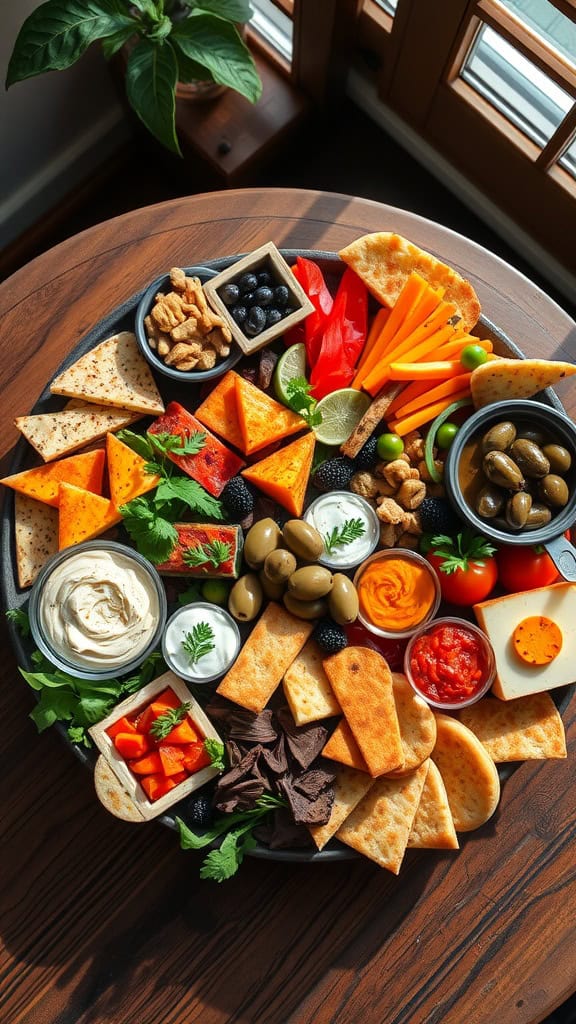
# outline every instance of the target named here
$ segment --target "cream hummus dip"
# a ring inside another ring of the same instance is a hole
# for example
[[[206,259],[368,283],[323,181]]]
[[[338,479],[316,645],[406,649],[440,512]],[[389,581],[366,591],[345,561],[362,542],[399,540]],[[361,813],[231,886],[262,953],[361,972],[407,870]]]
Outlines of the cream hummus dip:
[[[46,641],[56,654],[77,666],[98,671],[104,669],[117,670],[136,659],[149,645],[158,627],[160,612],[158,591],[150,572],[134,558],[114,550],[90,549],[72,554],[54,567],[44,582],[38,608],[39,623]]]

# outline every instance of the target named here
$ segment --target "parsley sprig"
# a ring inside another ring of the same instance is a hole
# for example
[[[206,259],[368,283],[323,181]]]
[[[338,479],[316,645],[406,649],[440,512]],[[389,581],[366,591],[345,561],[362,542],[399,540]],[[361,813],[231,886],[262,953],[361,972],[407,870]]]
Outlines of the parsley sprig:
[[[316,410],[317,402],[311,394],[312,386],[308,383],[304,377],[296,377],[289,380],[286,386],[286,393],[289,407],[303,417],[309,427],[319,426],[322,421],[322,415]]]
[[[267,792],[257,799],[253,808],[226,815],[216,818],[211,828],[202,835],[195,834],[178,816],[176,820],[180,834],[180,845],[183,850],[198,850],[211,844],[217,839],[224,835],[220,847],[209,852],[205,858],[200,870],[200,877],[221,882],[231,877],[236,873],[244,858],[245,853],[256,846],[257,842],[253,834],[254,830],[272,811],[287,805],[284,801]]]
[[[365,524],[361,518],[346,520],[340,527],[336,526],[328,533],[324,535],[324,543],[327,554],[332,555],[336,547],[345,546],[364,535],[365,531]]]
[[[217,539],[213,541],[204,543],[200,543],[193,547],[186,548],[183,552],[183,559],[186,564],[192,567],[197,567],[210,564],[215,568],[217,568],[231,557],[231,544]]]
[[[460,569],[466,571],[470,564],[482,565],[495,554],[496,548],[481,536],[469,529],[465,529],[454,537],[439,534],[432,537],[431,542],[431,547],[435,556],[444,559],[439,567],[440,571],[450,575]]]
[[[162,740],[166,738],[173,729],[184,721],[191,706],[191,702],[186,702],[173,709],[168,709],[156,718],[150,727],[150,734],[157,740]]]
[[[211,761],[211,766],[220,771],[224,771],[226,767],[225,758],[225,749],[223,741],[208,737],[204,741],[204,746]]]
[[[195,665],[199,660],[215,648],[215,635],[213,630],[209,623],[203,622],[198,622],[186,633],[181,643],[191,665]]]

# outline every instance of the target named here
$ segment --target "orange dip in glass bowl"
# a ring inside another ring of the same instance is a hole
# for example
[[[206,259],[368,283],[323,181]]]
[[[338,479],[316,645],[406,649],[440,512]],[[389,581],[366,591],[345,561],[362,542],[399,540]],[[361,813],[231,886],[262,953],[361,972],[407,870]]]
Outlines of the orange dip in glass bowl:
[[[384,637],[408,637],[436,614],[440,603],[440,587],[436,573],[426,559],[412,550],[396,548],[377,552],[364,562],[355,573],[354,581],[359,599],[359,620],[369,631]]]

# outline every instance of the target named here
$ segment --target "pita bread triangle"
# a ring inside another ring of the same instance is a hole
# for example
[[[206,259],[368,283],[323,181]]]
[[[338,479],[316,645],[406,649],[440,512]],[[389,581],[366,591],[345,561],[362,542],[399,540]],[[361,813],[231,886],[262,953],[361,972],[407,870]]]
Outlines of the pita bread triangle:
[[[59,495],[59,486],[61,482],[70,483],[101,495],[105,455],[104,449],[100,449],[66,458],[21,472],[0,480],[4,485],[54,507],[58,507]]]
[[[118,512],[111,500],[65,483],[60,485],[58,545],[60,550],[79,543],[95,538],[120,521],[122,517]]]
[[[107,459],[110,493],[113,504],[116,508],[149,491],[156,487],[160,480],[160,475],[145,472],[146,460],[122,442],[114,434],[109,433],[106,440],[107,446]]]
[[[56,509],[44,503],[17,492],[15,496],[15,551],[19,586],[23,588],[30,587],[47,560],[58,551],[58,513]]]
[[[52,393],[145,414],[161,414],[165,408],[150,369],[138,348],[134,333],[125,331],[110,337],[88,352],[55,378],[50,387]]]
[[[130,425],[143,414],[73,400],[60,412],[22,416],[15,418],[15,425],[46,463],[70,454],[80,448],[104,437],[108,432],[117,430]]]
[[[428,760],[428,771],[408,840],[407,848],[448,849],[458,849],[459,845],[443,781],[439,771],[433,761]]]
[[[567,362],[538,359],[506,359],[502,358],[484,363],[473,371],[470,380],[470,388],[474,405],[478,409],[494,402],[532,397],[544,388],[553,386],[563,379],[576,374],[576,365]]]

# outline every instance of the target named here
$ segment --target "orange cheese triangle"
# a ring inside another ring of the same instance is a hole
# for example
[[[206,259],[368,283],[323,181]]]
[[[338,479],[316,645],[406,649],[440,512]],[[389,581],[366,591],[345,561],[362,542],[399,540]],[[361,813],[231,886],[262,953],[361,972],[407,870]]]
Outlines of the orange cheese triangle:
[[[123,519],[111,500],[64,482],[60,485],[59,502],[59,550],[92,539]]]
[[[236,399],[236,380],[239,376],[231,369],[225,374],[207,397],[196,410],[195,415],[200,422],[235,447],[244,453],[244,442],[239,420]]]
[[[251,454],[304,429],[306,424],[301,416],[271,398],[257,387],[237,374],[235,384],[237,410],[243,442],[243,450],[245,454]]]
[[[27,470],[0,480],[1,483],[22,494],[54,507],[58,507],[60,483],[65,482],[101,495],[105,453],[103,448],[73,456]]]
[[[113,433],[108,433],[106,440],[109,483],[111,500],[116,508],[149,491],[158,485],[160,479],[159,475],[146,472],[145,468],[146,460],[122,442]]]
[[[257,463],[242,471],[243,476],[280,504],[297,518],[302,514],[307,486],[314,452],[315,441],[314,434],[310,432]]]

